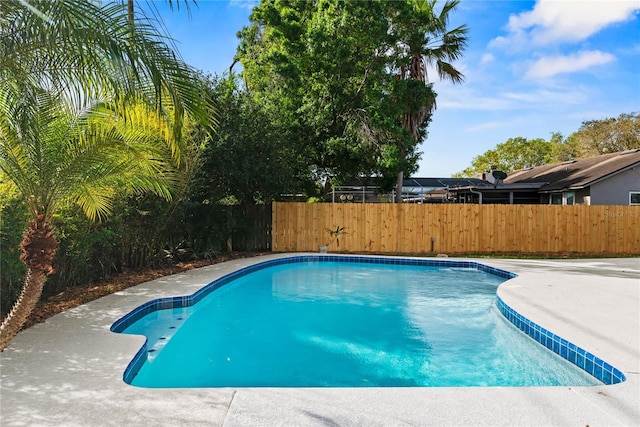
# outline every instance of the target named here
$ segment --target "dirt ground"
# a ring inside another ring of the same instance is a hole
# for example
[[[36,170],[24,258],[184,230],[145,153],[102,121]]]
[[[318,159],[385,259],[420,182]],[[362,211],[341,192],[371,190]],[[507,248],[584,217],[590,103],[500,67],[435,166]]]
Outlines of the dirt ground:
[[[25,329],[35,324],[43,322],[51,316],[115,292],[161,277],[234,259],[252,257],[266,254],[253,252],[251,253],[234,253],[216,257],[218,258],[193,261],[160,268],[150,268],[145,270],[125,272],[97,284],[69,288],[59,294],[40,301],[23,327]]]

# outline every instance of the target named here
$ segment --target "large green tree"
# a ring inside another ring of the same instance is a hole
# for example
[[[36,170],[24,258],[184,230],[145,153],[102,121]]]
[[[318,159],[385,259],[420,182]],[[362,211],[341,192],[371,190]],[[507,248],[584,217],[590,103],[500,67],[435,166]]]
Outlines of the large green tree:
[[[110,200],[116,189],[138,191],[149,190],[170,198],[171,176],[167,154],[176,162],[180,161],[181,135],[185,110],[202,119],[207,115],[207,109],[191,69],[179,59],[166,43],[167,38],[157,31],[150,20],[140,17],[132,28],[125,7],[119,3],[98,3],[82,0],[3,0],[0,4],[0,169],[3,179],[13,183],[28,205],[31,218],[21,244],[21,259],[28,268],[23,289],[16,304],[0,327],[0,350],[4,349],[20,328],[40,297],[47,275],[53,271],[53,261],[58,244],[51,222],[51,217],[62,200],[69,199],[78,203],[91,218],[109,213]],[[130,105],[144,108],[145,116],[151,113],[166,132],[161,144],[143,130],[121,127],[135,122],[137,112]]]
[[[423,140],[431,112],[435,106],[435,94],[426,76],[426,66],[433,63],[440,74],[458,82],[462,76],[449,62],[459,56],[465,42],[465,27],[447,30],[448,14],[455,9],[457,2],[446,2],[439,14],[435,13],[435,2],[418,4],[411,1],[383,2],[378,1],[348,2],[336,0],[321,0],[317,2],[290,0],[270,0],[262,2],[253,12],[250,26],[243,29],[237,59],[243,64],[243,76],[248,92],[263,105],[276,111],[289,128],[297,131],[296,143],[318,175],[334,177],[338,181],[358,175],[382,175],[391,186],[398,173],[415,171],[419,157],[417,146]]]
[[[188,240],[196,253],[210,253],[222,240],[227,250],[237,250],[243,246],[235,246],[240,240],[233,241],[232,236],[240,237],[252,228],[251,213],[261,211],[260,205],[265,205],[274,200],[288,199],[293,195],[314,195],[318,192],[304,154],[297,149],[298,145],[290,142],[292,134],[297,136],[296,130],[283,125],[281,118],[271,109],[265,108],[246,92],[238,87],[238,79],[233,76],[207,78],[207,92],[218,109],[218,123],[214,133],[201,128],[195,137],[201,141],[198,166],[184,204],[186,217],[190,218],[184,228],[189,234]]]
[[[350,177],[360,172],[369,172],[375,168],[376,157],[380,155],[384,139],[378,122],[385,120],[385,115],[378,114],[385,82],[390,77],[384,66],[388,63],[387,54],[391,46],[384,2],[344,2],[332,0],[322,0],[318,2],[272,0],[261,2],[251,16],[251,25],[242,31],[238,58],[243,66],[243,77],[248,91],[266,110],[274,112],[281,122],[291,130],[289,143],[306,156],[309,163],[319,176]]]
[[[563,144],[557,146],[554,153],[555,161],[564,161],[579,158],[591,157],[609,153],[640,148],[640,113],[624,113],[615,118],[585,121],[578,130],[570,135]]]
[[[290,137],[288,129],[280,126],[277,118],[272,116],[259,105],[244,91],[238,88],[236,79],[230,75],[222,78],[208,78],[208,91],[213,103],[218,106],[218,124],[214,132],[209,133],[202,149],[199,169],[196,173],[197,179],[195,186],[201,193],[202,200],[206,200],[211,204],[231,199],[240,204],[268,203],[279,198],[284,194],[308,193],[313,191],[312,183],[308,181],[311,174],[303,156],[287,142]]]
[[[474,157],[470,166],[457,174],[455,176],[466,177],[476,177],[485,172],[490,172],[493,168],[508,173],[520,169],[542,165],[552,162],[555,148],[562,140],[562,136],[557,133],[552,135],[550,142],[541,138],[533,139],[528,139],[521,137],[511,138],[504,142],[478,156]]]

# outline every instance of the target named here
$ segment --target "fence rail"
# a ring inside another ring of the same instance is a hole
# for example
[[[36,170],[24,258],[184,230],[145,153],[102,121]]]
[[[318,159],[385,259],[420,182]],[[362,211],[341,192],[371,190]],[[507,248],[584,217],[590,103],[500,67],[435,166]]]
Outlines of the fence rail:
[[[437,204],[280,203],[272,204],[272,250],[280,252],[293,251],[315,251],[330,240],[329,228],[344,227],[347,234],[340,237],[339,246],[333,242],[328,250],[336,252],[405,253],[424,254],[435,253],[572,253],[609,255],[614,254],[640,254],[640,206],[592,206]]]

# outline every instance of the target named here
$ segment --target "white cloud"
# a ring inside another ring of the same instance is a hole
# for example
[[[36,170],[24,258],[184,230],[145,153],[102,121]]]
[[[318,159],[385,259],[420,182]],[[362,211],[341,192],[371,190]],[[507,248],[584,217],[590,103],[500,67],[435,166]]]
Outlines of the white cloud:
[[[615,51],[621,55],[640,55],[640,43],[636,43],[638,44],[627,46],[619,46]]]
[[[502,111],[509,111],[517,107],[512,101],[490,93],[486,93],[485,86],[472,84],[454,85],[450,83],[440,83],[435,85],[435,90],[438,95],[436,99],[437,111],[455,110],[466,111],[485,111],[489,112]]]
[[[590,120],[602,120],[610,118],[619,116],[621,110],[620,110],[614,108],[609,110],[585,110],[574,112],[567,114],[567,118],[575,120],[582,122]]]
[[[576,42],[584,40],[603,29],[614,24],[634,19],[640,10],[640,3],[636,0],[631,1],[625,0],[606,1],[602,0],[591,0],[587,1],[579,0],[538,0],[533,10],[510,16],[507,28],[509,32],[508,36],[495,38],[489,45],[495,47],[517,47],[524,44],[546,45],[559,42]]]
[[[514,124],[514,120],[511,116],[508,120],[498,121],[493,121],[481,122],[477,124],[463,128],[462,131],[467,133],[472,132],[476,132],[496,129],[500,129],[507,128]]]
[[[484,53],[480,61],[480,65],[486,65],[495,61],[495,59],[494,55],[488,53]]]
[[[258,6],[259,2],[258,0],[230,0],[229,5],[233,7],[237,7],[243,9],[251,10],[256,6]]]
[[[601,51],[582,51],[577,53],[565,56],[554,56],[544,57],[534,62],[529,68],[525,75],[526,78],[531,79],[545,78],[564,73],[570,73],[585,70],[591,67],[606,64],[615,60],[615,56]]]
[[[510,111],[516,108],[513,102],[504,99],[479,96],[471,97],[464,98],[458,97],[455,99],[437,100],[437,109],[440,110],[444,109],[457,110],[482,111]]]
[[[569,87],[556,86],[550,89],[542,89],[526,92],[504,92],[499,95],[505,99],[510,100],[524,107],[531,107],[536,108],[539,106],[546,106],[547,111],[553,108],[551,106],[559,107],[566,106],[581,105],[588,101],[589,91],[587,88],[576,85]]]
[[[551,86],[547,85],[543,88],[537,86],[525,88],[519,86],[503,90],[494,86],[486,87],[481,83],[471,85],[436,87],[437,97],[437,111],[481,112],[503,114],[510,114],[517,111],[533,111],[541,108],[548,112],[553,110],[557,111],[566,108],[573,108],[588,103],[592,92],[591,88],[573,82],[569,85],[555,84]]]

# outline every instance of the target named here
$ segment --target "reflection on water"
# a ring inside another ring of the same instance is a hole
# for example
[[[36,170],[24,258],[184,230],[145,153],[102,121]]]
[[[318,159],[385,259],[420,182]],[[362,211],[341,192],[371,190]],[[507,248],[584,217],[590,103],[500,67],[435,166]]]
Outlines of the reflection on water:
[[[342,387],[407,386],[589,385],[599,382],[536,343],[509,324],[495,308],[496,287],[505,279],[474,269],[446,268],[334,262],[306,262],[272,266],[247,275],[213,292],[194,307],[154,312],[125,331],[149,336],[149,357],[132,384],[149,387],[279,386],[285,387],[320,386]]]

